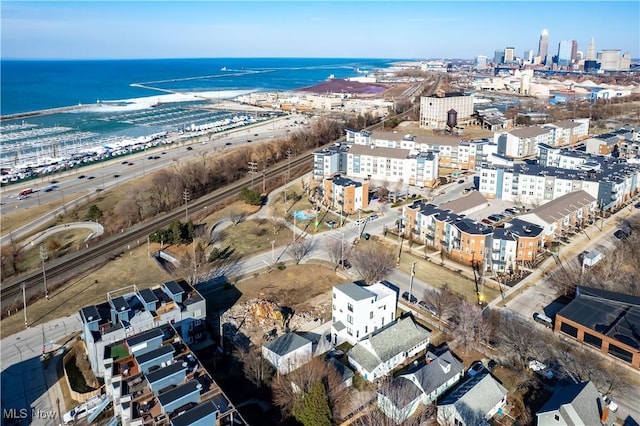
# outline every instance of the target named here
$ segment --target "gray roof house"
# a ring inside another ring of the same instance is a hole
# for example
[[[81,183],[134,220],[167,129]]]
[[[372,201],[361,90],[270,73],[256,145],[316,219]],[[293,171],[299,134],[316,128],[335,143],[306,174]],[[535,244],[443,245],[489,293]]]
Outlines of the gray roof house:
[[[312,342],[309,340],[293,332],[289,332],[262,346],[262,352],[264,359],[268,360],[276,369],[281,374],[287,374],[304,364],[310,361],[312,357]]]
[[[440,425],[451,425],[476,426],[488,424],[488,420],[501,410],[506,403],[507,390],[489,374],[478,374],[467,379],[439,402],[437,408],[437,420]]]
[[[398,319],[372,336],[357,343],[347,354],[349,362],[357,372],[361,374],[365,380],[372,381],[384,376],[392,370],[420,352],[426,349],[429,343],[431,333],[415,323],[412,317],[407,317]]]
[[[414,414],[421,404],[426,405],[434,401],[441,395],[457,383],[464,376],[464,365],[448,350],[438,356],[428,351],[426,358],[426,363],[412,371],[399,376],[392,381],[388,387],[384,387],[378,391],[378,405],[387,417],[400,424]]]
[[[603,411],[603,404],[596,388],[592,382],[582,382],[561,387],[557,389],[551,397],[536,414],[538,426],[581,425],[600,425]]]

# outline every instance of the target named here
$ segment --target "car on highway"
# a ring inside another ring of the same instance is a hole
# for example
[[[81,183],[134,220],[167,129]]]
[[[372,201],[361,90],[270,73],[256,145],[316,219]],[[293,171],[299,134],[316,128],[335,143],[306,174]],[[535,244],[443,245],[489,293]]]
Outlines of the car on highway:
[[[190,146],[185,149],[189,151],[194,149],[193,148],[193,147]]]
[[[225,145],[228,146],[232,145],[232,143],[230,142],[226,142]]]
[[[83,179],[87,176],[83,175],[80,175],[79,174],[78,179]]]
[[[128,165],[128,166],[132,166],[135,164],[133,162],[129,162]]]
[[[118,174],[114,174],[113,176],[114,178],[118,178],[121,176]]]
[[[129,164],[128,163],[128,161],[124,161],[120,164],[125,165]]]
[[[468,376],[474,376],[480,373],[485,369],[484,365],[482,361],[479,360],[472,363],[467,372]]]
[[[151,160],[155,159],[154,158],[153,156],[150,156],[146,159]]]
[[[95,176],[87,176],[87,180],[91,180],[95,178]]]

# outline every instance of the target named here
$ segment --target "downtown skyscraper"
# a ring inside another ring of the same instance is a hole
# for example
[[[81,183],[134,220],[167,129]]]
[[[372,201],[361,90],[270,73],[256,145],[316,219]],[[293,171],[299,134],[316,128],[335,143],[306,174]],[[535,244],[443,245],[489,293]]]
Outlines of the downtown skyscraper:
[[[544,29],[541,34],[539,42],[538,55],[540,58],[541,63],[546,64],[546,60],[548,53],[548,34],[547,29]]]

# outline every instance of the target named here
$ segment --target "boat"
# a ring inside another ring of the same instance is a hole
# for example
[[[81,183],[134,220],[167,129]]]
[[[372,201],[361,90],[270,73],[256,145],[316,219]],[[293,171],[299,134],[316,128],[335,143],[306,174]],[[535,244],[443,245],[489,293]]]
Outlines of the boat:
[[[335,75],[334,74],[330,74],[328,78],[327,79],[327,80],[331,80],[335,79]]]
[[[222,71],[227,71],[227,67],[223,67],[219,70]]]

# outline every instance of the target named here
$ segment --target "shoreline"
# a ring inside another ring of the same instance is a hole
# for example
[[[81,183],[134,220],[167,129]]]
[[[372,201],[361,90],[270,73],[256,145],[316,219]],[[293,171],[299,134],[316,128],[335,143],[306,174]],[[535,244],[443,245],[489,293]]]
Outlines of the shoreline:
[[[96,103],[97,104],[83,104],[71,106],[53,108],[33,111],[18,113],[3,115],[0,116],[0,121],[4,121],[13,120],[24,118],[34,117],[53,114],[74,111],[88,108],[92,108],[101,105]]]

